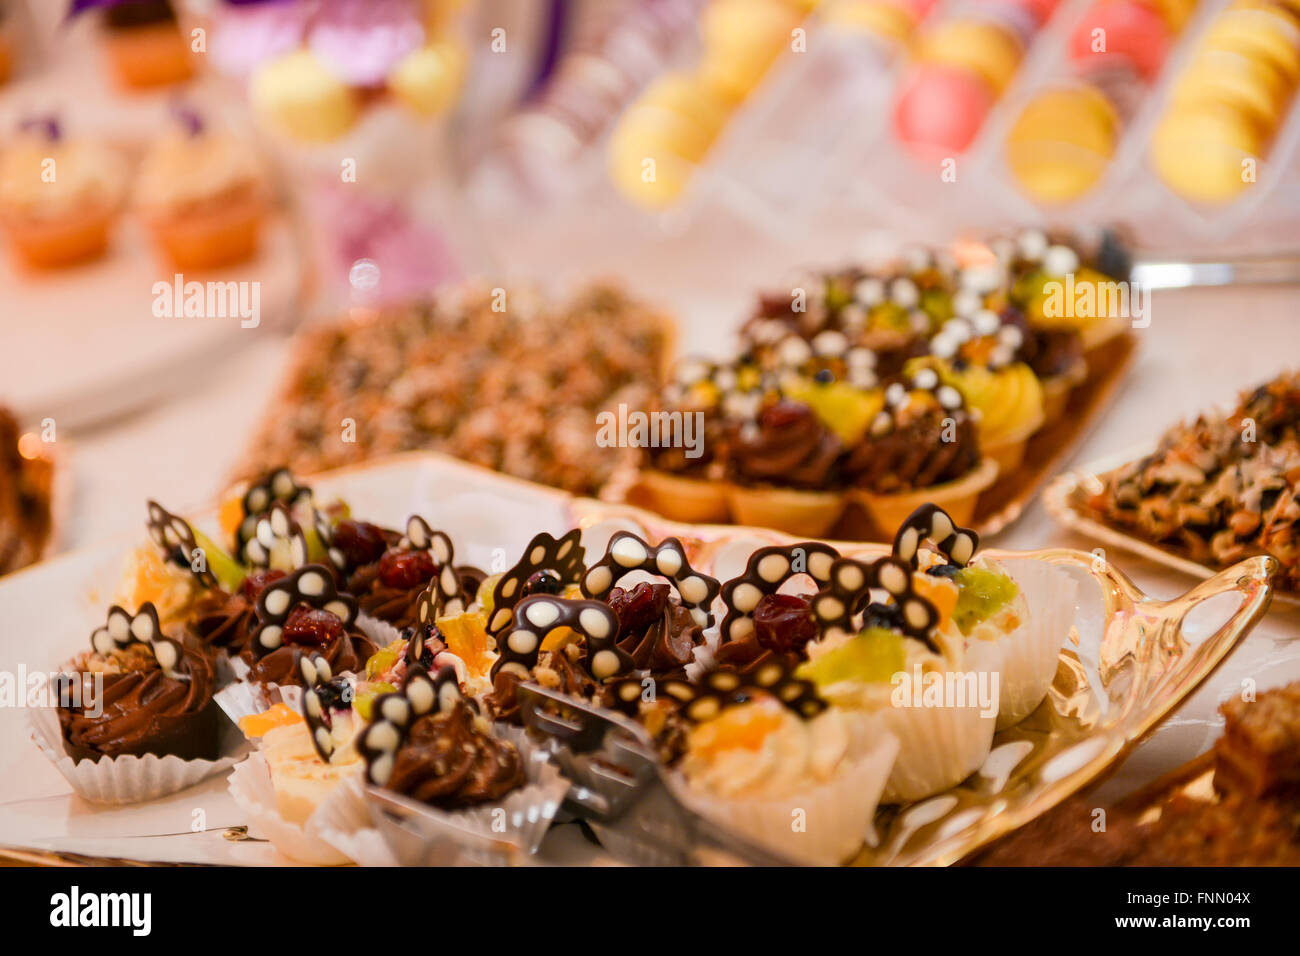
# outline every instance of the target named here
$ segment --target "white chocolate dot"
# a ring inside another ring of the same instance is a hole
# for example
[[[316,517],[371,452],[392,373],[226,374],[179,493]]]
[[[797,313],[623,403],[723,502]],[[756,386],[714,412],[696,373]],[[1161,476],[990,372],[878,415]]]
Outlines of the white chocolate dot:
[[[781,554],[770,554],[760,560],[757,567],[758,576],[769,583],[774,583],[781,580],[788,572],[791,565],[787,558]]]

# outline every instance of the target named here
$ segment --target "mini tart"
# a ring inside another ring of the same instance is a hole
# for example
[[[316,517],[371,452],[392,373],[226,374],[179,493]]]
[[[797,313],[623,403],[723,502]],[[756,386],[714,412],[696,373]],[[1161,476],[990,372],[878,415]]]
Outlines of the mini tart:
[[[644,496],[649,507],[669,519],[689,523],[725,523],[731,517],[727,484],[722,481],[713,481],[651,469],[641,469],[638,478],[638,491]]]
[[[99,258],[107,250],[110,228],[118,210],[126,171],[119,157],[110,150],[90,143],[60,143],[24,137],[0,154],[0,217],[17,258],[26,266],[39,269],[69,266]],[[55,175],[51,182],[46,171],[52,168]]]
[[[771,528],[793,535],[813,537],[823,537],[834,527],[843,513],[846,502],[845,493],[837,491],[816,492],[774,487],[749,487],[733,485],[726,487],[726,496],[731,515],[738,524]]]
[[[863,507],[877,528],[882,530],[895,527],[919,506],[926,503],[937,504],[950,514],[955,522],[966,524],[973,519],[980,494],[994,483],[1001,470],[997,462],[991,455],[981,459],[978,465],[966,476],[951,482],[912,491],[881,495],[857,489],[850,491],[851,498]]]
[[[1086,380],[1088,371],[1087,361],[1081,357],[1070,369],[1060,374],[1040,379],[1043,398],[1044,427],[1050,426],[1063,418],[1073,390]]]
[[[266,210],[266,189],[261,171],[247,145],[230,136],[206,131],[190,134],[178,131],[157,141],[143,159],[136,183],[135,204],[152,232],[156,246],[180,270],[215,268],[243,261],[255,255]]]

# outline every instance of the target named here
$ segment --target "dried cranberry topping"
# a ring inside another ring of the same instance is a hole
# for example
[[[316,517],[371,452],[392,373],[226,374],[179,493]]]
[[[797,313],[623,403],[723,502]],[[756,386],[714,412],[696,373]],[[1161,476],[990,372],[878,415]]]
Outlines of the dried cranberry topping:
[[[610,592],[608,603],[619,620],[619,641],[633,634],[641,634],[650,626],[662,618],[666,610],[671,590],[669,584],[642,582],[630,590],[616,587]]]
[[[328,611],[302,606],[298,606],[291,611],[283,627],[282,638],[285,643],[303,645],[324,646],[344,634],[344,626],[340,618]]]
[[[802,652],[805,646],[818,635],[818,627],[809,601],[795,595],[781,594],[769,594],[760,599],[753,613],[756,639],[760,646],[772,651],[785,654]]]
[[[334,527],[331,539],[331,546],[341,552],[349,566],[353,568],[379,560],[387,548],[387,543],[382,529],[371,523],[349,519],[343,519]]]
[[[265,570],[254,570],[245,577],[240,587],[241,594],[251,603],[256,601],[264,589],[272,583],[286,576],[286,572],[276,569],[269,569]]]
[[[432,556],[426,551],[391,551],[384,554],[379,561],[379,578],[385,586],[398,589],[413,589],[431,580],[437,569]]]

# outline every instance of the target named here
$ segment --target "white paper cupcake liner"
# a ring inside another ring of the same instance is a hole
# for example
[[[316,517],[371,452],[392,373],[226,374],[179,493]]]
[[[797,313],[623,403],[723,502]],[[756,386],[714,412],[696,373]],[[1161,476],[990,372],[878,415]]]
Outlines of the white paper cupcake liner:
[[[364,613],[360,613],[357,618],[355,625],[381,649],[401,638],[401,631],[393,625],[389,623]]]
[[[1002,642],[1001,696],[997,729],[1003,729],[1021,721],[1036,709],[1044,698],[1056,674],[1060,652],[1075,617],[1078,583],[1070,574],[1055,566],[1031,559],[1012,559],[1001,562],[1005,570],[1015,581],[1029,608],[1029,618]]]
[[[239,754],[214,760],[184,760],[177,756],[133,755],[76,761],[66,752],[56,709],[48,708],[27,708],[27,721],[33,740],[69,783],[78,795],[88,801],[104,804],[125,804],[149,801],[193,786],[209,776],[226,771],[240,759]],[[237,746],[232,734],[223,734],[223,753]]]
[[[269,765],[261,754],[255,752],[236,766],[230,775],[228,784],[231,797],[248,816],[247,823],[251,834],[269,840],[279,852],[294,861],[316,865],[339,865],[349,863],[349,858],[321,837],[313,826],[314,818],[321,812],[319,808],[304,825],[285,820],[278,811]]]
[[[980,767],[990,751],[996,722],[996,712],[984,715],[978,706],[955,707],[895,706],[888,704],[871,713],[880,719],[886,729],[898,739],[900,748],[882,798],[883,803],[903,803],[921,799],[959,783]]]
[[[479,840],[509,840],[528,856],[536,852],[568,792],[569,782],[550,761],[525,755],[525,766],[528,783],[498,803],[450,812],[420,805],[430,820],[416,819],[407,827],[387,818],[377,804],[367,799],[372,827],[383,836],[398,865],[492,864],[509,861],[506,856],[486,850]],[[342,844],[357,847],[355,831],[350,841]]]
[[[845,862],[861,849],[872,830],[872,820],[899,750],[899,741],[889,733],[875,733],[871,747],[852,759],[830,781],[789,797],[766,799],[724,798],[707,794],[682,784],[679,777],[674,788],[690,808],[708,819],[792,861],[813,865],[835,865]]]
[[[293,685],[263,684],[246,681],[237,681],[214,694],[214,701],[237,727],[242,718],[267,711],[277,703],[284,703],[295,711],[299,710],[302,688]]]

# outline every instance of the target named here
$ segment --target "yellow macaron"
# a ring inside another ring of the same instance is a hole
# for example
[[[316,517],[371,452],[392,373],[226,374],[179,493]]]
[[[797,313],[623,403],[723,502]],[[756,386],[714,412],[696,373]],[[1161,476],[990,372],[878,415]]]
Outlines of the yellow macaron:
[[[1272,131],[1278,127],[1290,95],[1290,85],[1270,60],[1253,57],[1229,50],[1204,49],[1198,54],[1192,64],[1178,80],[1173,93],[1175,107],[1195,108],[1199,103],[1220,102],[1247,113],[1266,129]]]
[[[1039,93],[1022,111],[1007,136],[1007,161],[1013,175],[1028,194],[1041,201],[1055,203],[1073,201],[1088,192],[1102,176],[1115,152],[1120,129],[1118,115],[1106,97],[1090,85],[1049,89]]]
[[[1284,75],[1290,84],[1295,84],[1300,78],[1300,30],[1280,11],[1241,8],[1227,10],[1214,21],[1203,42],[1203,48],[1237,52],[1244,55],[1266,59]]]
[[[311,142],[327,142],[343,136],[356,122],[360,109],[357,97],[353,90],[331,74],[314,54],[306,50],[299,50],[263,64],[250,79],[250,100],[255,113],[269,124],[296,139]]]
[[[955,19],[940,23],[924,32],[916,43],[916,59],[965,68],[975,72],[997,93],[1001,93],[1013,79],[1023,56],[1021,44],[1012,33],[993,23],[980,20]]]
[[[1221,103],[1202,103],[1193,107],[1173,108],[1163,117],[1153,136],[1150,148],[1150,159],[1157,173],[1170,188],[1186,198],[1205,203],[1224,203],[1238,196],[1254,179],[1248,173],[1261,154],[1265,144],[1265,137],[1255,123],[1244,113]]]

